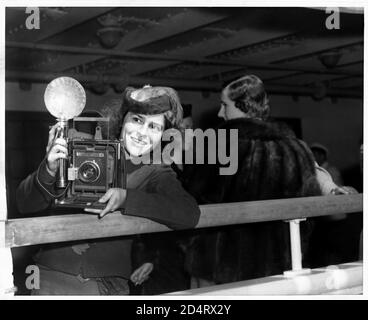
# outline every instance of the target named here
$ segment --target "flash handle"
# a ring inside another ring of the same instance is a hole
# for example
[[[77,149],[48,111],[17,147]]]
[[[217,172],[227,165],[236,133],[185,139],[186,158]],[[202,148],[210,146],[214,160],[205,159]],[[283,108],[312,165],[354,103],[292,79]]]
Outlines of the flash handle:
[[[56,187],[59,188],[66,188],[68,183],[67,178],[67,160],[65,159],[59,159],[59,167],[57,175],[56,183]],[[62,138],[67,139],[68,124],[67,120],[62,120],[58,119],[59,128],[56,139],[57,138]]]

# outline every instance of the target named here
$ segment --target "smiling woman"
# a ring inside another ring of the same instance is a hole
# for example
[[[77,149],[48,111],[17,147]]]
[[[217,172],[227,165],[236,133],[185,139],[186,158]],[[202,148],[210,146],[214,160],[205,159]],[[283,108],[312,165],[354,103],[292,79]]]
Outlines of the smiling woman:
[[[127,215],[144,217],[165,225],[173,229],[191,228],[197,224],[200,212],[196,201],[184,190],[172,169],[163,163],[135,163],[133,159],[149,153],[161,143],[163,131],[168,128],[178,128],[182,119],[182,108],[176,92],[171,88],[146,86],[141,89],[127,88],[123,95],[123,99],[106,104],[102,109],[102,113],[109,118],[110,126],[109,131],[114,132],[116,140],[120,136],[124,147],[121,151],[126,153],[123,173],[119,172],[126,180],[126,186],[119,188],[110,188],[99,200],[104,209],[86,209],[86,211],[98,213],[100,217],[117,210]],[[101,240],[85,243],[74,243],[62,246],[47,246],[34,258],[41,270],[40,290],[34,290],[33,294],[44,295],[92,294],[97,295],[120,295],[129,293],[128,280],[131,279],[136,285],[146,280],[152,270],[150,257],[144,257],[142,262],[132,274],[131,249],[132,239],[118,239]],[[48,164],[58,157],[64,156],[66,142],[53,139],[54,130],[50,130],[50,141],[55,141],[45,159],[35,172],[22,181],[17,191],[17,202],[20,212],[25,213],[40,211],[47,208],[52,210],[53,198],[49,196],[55,193],[55,178],[47,169]]]
[[[153,115],[147,115],[137,114],[130,112],[126,116],[120,138],[124,141],[124,145],[125,149],[130,156],[136,157],[140,156],[149,152],[157,147],[161,140],[164,128],[165,119],[163,114]]]

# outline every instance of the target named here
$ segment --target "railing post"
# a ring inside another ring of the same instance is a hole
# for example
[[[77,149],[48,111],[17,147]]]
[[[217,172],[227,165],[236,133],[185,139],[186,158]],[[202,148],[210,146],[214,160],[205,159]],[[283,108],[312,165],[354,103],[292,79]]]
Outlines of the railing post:
[[[307,219],[293,219],[295,220],[286,221],[289,223],[290,237],[291,258],[292,262],[292,270],[284,271],[284,276],[289,277],[297,276],[303,274],[307,274],[311,272],[311,269],[303,269],[302,264],[302,254],[301,245],[300,226],[300,222]]]

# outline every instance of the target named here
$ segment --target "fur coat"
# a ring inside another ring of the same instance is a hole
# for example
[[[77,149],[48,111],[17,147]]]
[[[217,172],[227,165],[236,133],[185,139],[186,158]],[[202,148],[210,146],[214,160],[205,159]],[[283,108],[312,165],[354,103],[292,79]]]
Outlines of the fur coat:
[[[304,142],[296,138],[293,132],[284,125],[273,122],[268,122],[252,119],[241,118],[225,122],[219,129],[238,129],[238,171],[233,175],[219,175],[219,165],[199,165],[187,166],[184,175],[184,184],[200,204],[263,200],[311,196],[321,194],[315,175],[315,165],[312,153]],[[289,241],[288,224],[282,221],[274,221],[196,230],[195,236],[191,239],[187,249],[187,269],[194,276],[221,283],[243,280],[277,274],[289,269],[291,263]],[[302,247],[306,250],[311,227],[309,223],[302,223]],[[228,140],[225,150],[229,150]]]

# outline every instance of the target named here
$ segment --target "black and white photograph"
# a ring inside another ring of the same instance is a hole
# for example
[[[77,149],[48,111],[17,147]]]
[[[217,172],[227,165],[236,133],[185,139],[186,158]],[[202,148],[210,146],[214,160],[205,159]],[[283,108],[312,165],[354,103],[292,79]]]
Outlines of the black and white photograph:
[[[2,101],[0,141],[0,299],[40,299],[56,297],[101,299],[107,296],[124,300],[132,298],[183,299],[180,309],[142,305],[134,312],[139,315],[231,315],[231,303],[210,300],[204,305],[186,305],[184,300],[199,296],[204,300],[214,296],[240,299],[287,296],[304,298],[313,296],[363,298],[363,115],[364,5],[347,7],[297,6],[260,6],[244,4],[199,3],[195,6],[121,2],[114,5],[100,1],[84,6],[67,1],[51,7],[43,4],[28,7],[6,1],[1,13],[4,18],[1,40]]]

